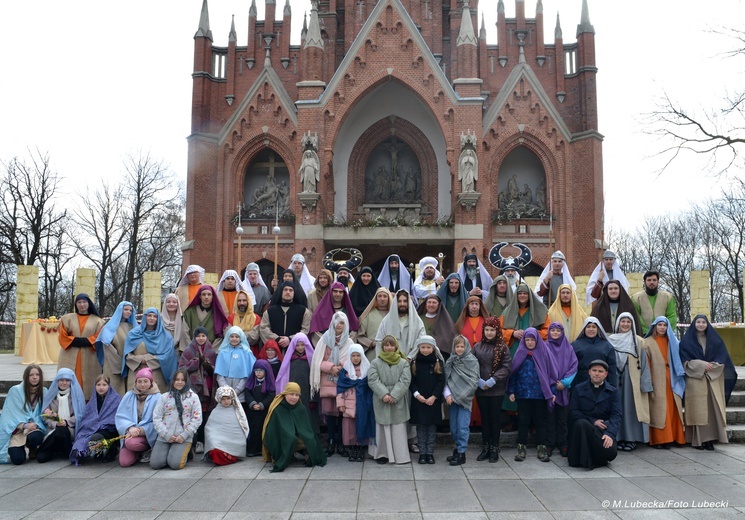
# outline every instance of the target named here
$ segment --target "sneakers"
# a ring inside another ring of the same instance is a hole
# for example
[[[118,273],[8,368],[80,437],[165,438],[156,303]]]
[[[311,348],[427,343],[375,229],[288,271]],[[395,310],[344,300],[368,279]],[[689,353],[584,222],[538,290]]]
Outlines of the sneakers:
[[[514,460],[517,461],[521,462],[525,460],[527,454],[526,453],[526,448],[524,444],[518,444],[517,447],[517,452],[515,456]]]
[[[197,442],[195,446],[195,450],[194,450],[196,454],[200,454],[204,453],[204,444],[201,442]]]
[[[150,462],[152,450],[151,449],[144,452],[140,460],[141,463],[148,463]]]
[[[549,462],[550,458],[547,448],[545,445],[538,445],[537,448],[537,457],[540,461],[545,462]]]

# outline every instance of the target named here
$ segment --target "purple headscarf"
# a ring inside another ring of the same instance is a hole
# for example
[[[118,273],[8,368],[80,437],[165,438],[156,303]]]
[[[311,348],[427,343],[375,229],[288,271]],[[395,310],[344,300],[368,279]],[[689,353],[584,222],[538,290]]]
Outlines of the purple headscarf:
[[[552,367],[550,378],[553,383],[577,373],[578,363],[577,357],[573,348],[565,334],[565,330],[562,324],[558,322],[552,322],[549,327],[549,338],[547,342],[547,349],[551,357]],[[560,391],[556,390],[556,404],[560,406],[568,406],[569,397],[567,387]],[[550,333],[551,329],[557,329],[561,330],[561,336],[556,340],[551,339]]]
[[[115,419],[116,413],[122,397],[114,390],[113,386],[109,386],[108,392],[105,394],[103,403],[100,412],[97,405],[98,395],[94,386],[94,390],[93,395],[87,404],[82,415],[77,422],[75,440],[70,455],[71,462],[77,465],[80,459],[87,455],[89,449],[88,444],[92,435],[101,429],[116,430]]]
[[[342,303],[346,312],[349,323],[349,331],[358,331],[358,320],[353,305],[346,288],[341,282],[333,282],[327,292],[319,302],[313,313],[309,334],[326,331],[329,327],[333,316],[336,311],[333,307],[332,298],[332,293],[334,289],[344,289],[343,301]]]
[[[264,384],[261,390],[265,393],[276,393],[276,383],[270,363],[266,360],[260,359],[255,362],[250,376],[246,385],[246,389],[251,391],[255,389],[257,381],[255,373],[256,369],[262,369],[265,371]]]
[[[547,401],[548,409],[552,411],[553,407],[552,397],[554,396],[551,386],[552,361],[547,346],[535,328],[531,327],[524,331],[523,337],[520,341],[519,345],[512,362],[510,377],[514,374],[516,374],[529,353],[535,365],[543,395]],[[528,336],[536,340],[536,345],[533,350],[529,350],[525,344],[525,340]]]
[[[222,338],[224,330],[230,326],[227,318],[226,311],[223,309],[218,297],[216,289],[209,285],[201,285],[192,301],[188,304],[187,309],[193,307],[201,305],[201,292],[208,289],[212,294],[213,323],[215,336]]]
[[[305,354],[309,366],[311,365],[314,353],[314,350],[310,341],[304,333],[299,333],[294,335],[286,351],[279,371],[276,378],[275,386],[281,393],[289,381],[291,362],[295,354],[296,346],[299,341],[302,341],[305,346]]]

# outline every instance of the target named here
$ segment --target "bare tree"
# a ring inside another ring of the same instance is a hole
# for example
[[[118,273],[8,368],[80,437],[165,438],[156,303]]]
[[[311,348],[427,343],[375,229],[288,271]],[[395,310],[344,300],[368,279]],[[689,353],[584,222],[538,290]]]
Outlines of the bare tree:
[[[664,144],[660,153],[666,160],[661,170],[662,172],[681,156],[692,154],[705,157],[710,168],[717,174],[723,174],[736,163],[742,163],[740,155],[745,148],[745,90],[723,93],[721,105],[713,108],[695,108],[683,106],[667,93],[662,96],[656,109],[646,116],[651,127],[648,133],[658,136]],[[723,54],[724,58],[731,59],[742,58],[745,54],[745,30],[725,28],[711,32],[734,40],[734,49]]]
[[[66,211],[55,211],[54,204],[58,194],[59,178],[51,168],[49,156],[37,150],[29,155],[29,164],[16,157],[3,164],[4,171],[0,180],[0,261],[18,265],[34,265],[40,256],[45,254],[42,245],[52,229],[66,218]]]
[[[92,193],[88,190],[74,213],[81,232],[70,237],[81,255],[93,263],[97,271],[97,281],[96,300],[102,312],[109,311],[108,299],[126,282],[122,277],[115,277],[117,264],[122,262],[127,253],[126,248],[122,246],[127,243],[127,227],[122,221],[124,210],[122,192],[120,188],[112,188],[105,184]]]

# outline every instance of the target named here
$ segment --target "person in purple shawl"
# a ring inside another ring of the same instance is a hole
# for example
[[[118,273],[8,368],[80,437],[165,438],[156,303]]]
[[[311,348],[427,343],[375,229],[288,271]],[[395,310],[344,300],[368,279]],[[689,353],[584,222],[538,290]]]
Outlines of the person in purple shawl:
[[[77,467],[88,456],[95,456],[102,457],[107,461],[111,461],[116,458],[119,446],[118,442],[111,443],[108,449],[96,449],[91,452],[89,443],[96,443],[113,439],[117,437],[118,433],[115,423],[116,412],[121,401],[121,397],[110,384],[109,378],[101,373],[95,381],[94,396],[87,404],[82,415],[77,424],[77,431],[70,455],[70,462]]]
[[[252,457],[262,455],[262,439],[261,435],[269,406],[272,402],[276,394],[276,384],[271,366],[268,361],[261,359],[255,362],[252,373],[249,378],[244,391],[249,432],[249,436],[247,440],[247,456]]]
[[[517,402],[518,422],[517,453],[515,457],[515,461],[523,461],[526,457],[526,447],[529,425],[533,423],[536,431],[537,457],[543,462],[548,462],[550,458],[546,446],[546,424],[548,414],[553,407],[556,398],[551,387],[553,370],[552,365],[552,358],[546,345],[535,328],[531,327],[524,331],[524,335],[519,344],[512,362],[511,372],[508,385],[508,392],[510,401]]]
[[[548,454],[551,455],[554,448],[558,448],[562,457],[566,457],[568,448],[568,419],[569,389],[577,373],[578,361],[574,350],[565,333],[564,326],[558,322],[554,322],[549,325],[547,348],[552,360],[552,371],[551,375],[552,389],[556,398],[553,409],[548,413],[546,433]]]
[[[320,430],[320,422],[317,407],[317,396],[311,401],[310,380],[310,368],[314,353],[314,349],[306,334],[301,332],[294,335],[283,358],[282,364],[276,378],[276,385],[277,393],[281,393],[289,382],[296,382],[301,387],[301,401],[308,410],[314,432],[318,434]]]
[[[313,312],[309,334],[316,344],[325,331],[329,328],[332,318],[335,312],[343,312],[347,316],[349,323],[349,329],[350,333],[357,331],[359,326],[352,302],[346,288],[342,283],[337,281],[332,283],[329,290],[319,302]]]

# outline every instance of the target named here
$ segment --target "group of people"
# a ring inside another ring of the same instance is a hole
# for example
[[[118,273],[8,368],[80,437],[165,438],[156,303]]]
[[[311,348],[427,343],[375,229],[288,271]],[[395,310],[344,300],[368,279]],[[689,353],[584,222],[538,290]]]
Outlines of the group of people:
[[[367,266],[354,273],[342,263],[311,276],[302,254],[293,256],[291,267],[267,287],[255,263],[248,264],[244,280],[235,270],[224,271],[217,288],[203,284],[204,268],[189,265],[176,291],[165,298],[161,311],[149,307],[138,325],[134,304],[122,301],[106,324],[85,294],[76,296],[75,311],[60,319],[60,372],[45,395],[40,368],[33,368],[18,389],[17,412],[0,433],[8,438],[6,460],[17,461],[24,446],[37,448],[37,459],[43,461],[50,446],[79,462],[102,442],[108,449],[92,451],[111,457],[118,439],[120,465],[149,458],[152,467],[182,467],[192,452],[201,453],[217,464],[231,463],[244,456],[262,456],[281,472],[294,458],[308,465],[322,465],[334,453],[358,462],[370,456],[380,463],[406,464],[416,452],[419,464],[433,464],[436,429],[448,422],[455,448],[447,463],[463,465],[471,426],[481,427],[482,445],[477,461],[498,462],[501,431],[517,430],[516,461],[525,460],[531,427],[538,459],[547,463],[555,452],[567,457],[570,465],[591,468],[606,464],[621,450],[632,451],[639,442],[663,449],[688,443],[699,449],[714,449],[713,442],[727,442],[725,406],[737,377],[725,346],[705,316],[697,316],[680,341],[675,337],[675,300],[658,286],[659,274],[651,271],[644,275],[645,290],[632,296],[614,253],[607,250],[589,282],[585,300],[593,306],[589,317],[578,303],[576,288],[562,252],[556,251],[532,290],[521,280],[518,268],[507,261],[501,274],[493,279],[476,254],[467,254],[458,271],[444,278],[434,257],[421,259],[415,280],[395,254],[388,257],[378,276]],[[89,414],[98,417],[90,436],[79,443],[73,411],[84,407],[83,427]],[[325,450],[319,441],[322,424],[328,433]],[[33,416],[32,409],[45,414],[45,421]],[[64,405],[45,405],[55,399]]]

